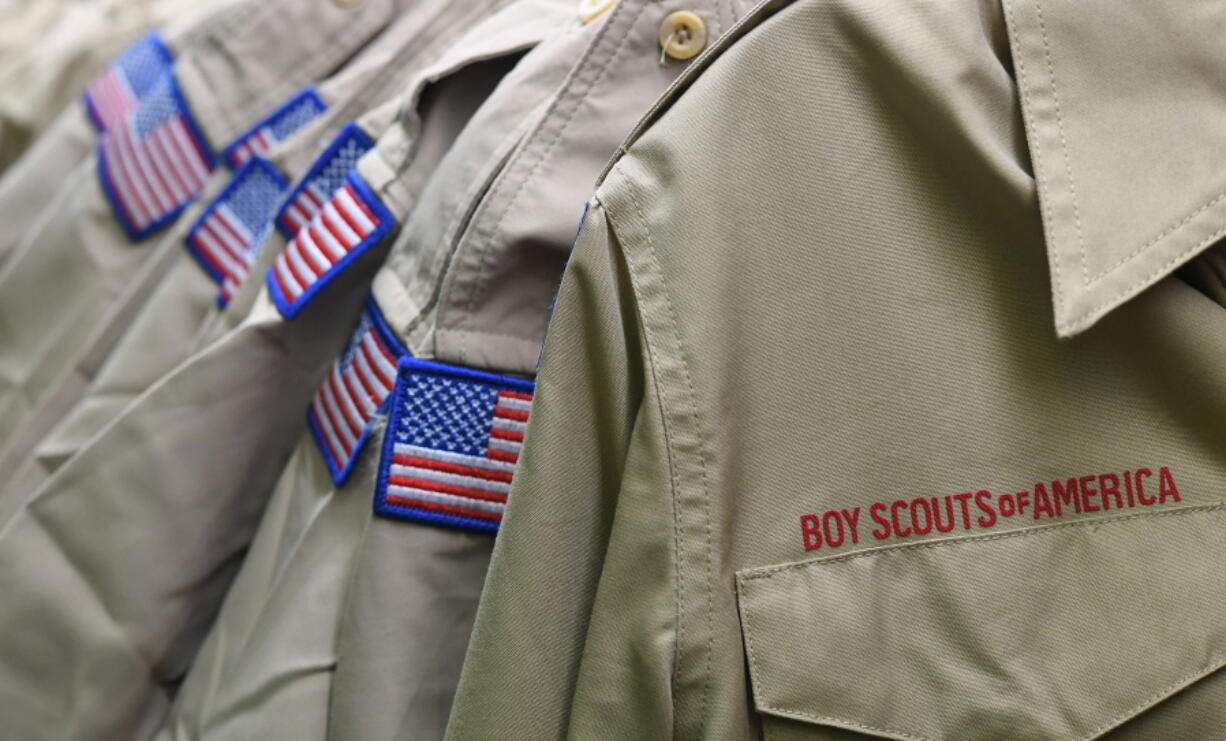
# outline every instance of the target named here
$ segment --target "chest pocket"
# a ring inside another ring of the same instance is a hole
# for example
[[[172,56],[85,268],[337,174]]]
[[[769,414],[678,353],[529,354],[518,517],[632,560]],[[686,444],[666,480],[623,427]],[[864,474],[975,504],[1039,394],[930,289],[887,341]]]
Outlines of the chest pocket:
[[[915,544],[739,572],[737,576],[739,608],[755,703],[768,739],[882,738],[899,739],[1094,739],[1117,729],[1122,737],[1153,738],[1138,715],[1183,700],[1180,714],[1195,718],[1196,735],[1179,738],[1221,738],[1226,726],[1226,708],[1195,693],[1168,699],[1226,664],[1226,506],[1216,505],[1029,529],[1005,534]]]

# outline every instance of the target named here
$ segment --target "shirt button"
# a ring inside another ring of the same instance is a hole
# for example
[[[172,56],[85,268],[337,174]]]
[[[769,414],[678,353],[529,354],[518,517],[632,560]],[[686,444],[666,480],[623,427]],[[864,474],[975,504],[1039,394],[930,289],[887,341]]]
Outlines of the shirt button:
[[[585,24],[591,22],[617,3],[618,0],[580,0],[579,14],[581,21]]]
[[[670,57],[680,60],[690,59],[702,51],[707,41],[707,32],[703,21],[697,14],[687,11],[676,11],[667,16],[661,24],[659,32],[659,40],[663,53]]]
[[[348,7],[358,5],[363,0],[333,0],[334,4],[343,7]]]

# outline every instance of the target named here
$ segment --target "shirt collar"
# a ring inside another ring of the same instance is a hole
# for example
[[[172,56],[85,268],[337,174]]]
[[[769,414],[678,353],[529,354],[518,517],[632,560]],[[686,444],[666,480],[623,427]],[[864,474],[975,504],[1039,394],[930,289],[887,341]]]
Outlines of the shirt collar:
[[[1226,34],[1226,6],[1129,0],[1004,0],[1006,18],[1044,226],[1054,300],[1056,330],[1061,337],[1072,337],[1173,271],[1226,234],[1226,56],[1220,46]]]

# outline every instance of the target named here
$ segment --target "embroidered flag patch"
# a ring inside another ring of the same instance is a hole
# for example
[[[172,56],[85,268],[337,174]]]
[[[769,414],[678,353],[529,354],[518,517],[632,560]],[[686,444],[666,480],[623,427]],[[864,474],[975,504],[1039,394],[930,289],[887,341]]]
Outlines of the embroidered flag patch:
[[[354,169],[344,183],[306,226],[300,230],[276,258],[268,270],[267,281],[272,298],[283,316],[291,320],[313,296],[349,264],[382,238],[394,226],[394,218],[388,209],[382,204]]]
[[[123,122],[116,124],[104,132],[98,145],[99,177],[116,215],[130,236],[135,240],[143,238],[174,218],[194,199],[214,168],[215,159],[194,121],[172,75],[164,75],[158,85]]]
[[[327,106],[313,87],[308,87],[294,96],[242,135],[233,143],[223,151],[223,156],[231,167],[237,168],[255,155],[263,155],[324,112]]]
[[[218,300],[224,303],[249,273],[260,238],[267,230],[288,186],[287,181],[274,166],[257,156],[248,160],[234,175],[229,183],[207,207],[186,235],[185,244],[202,266],[223,288]]]
[[[87,87],[83,97],[87,113],[97,129],[103,131],[125,118],[171,69],[173,62],[172,53],[155,30],[133,43]]]
[[[301,228],[305,227],[331,197],[344,183],[349,171],[355,167],[359,158],[373,147],[374,142],[363,130],[353,123],[349,123],[340,131],[327,148],[316,160],[295,187],[276,218],[278,227],[287,239],[293,239]]]
[[[407,357],[401,359],[395,389],[390,403],[388,424],[376,487],[374,509],[378,515],[485,532],[497,532],[512,483],[532,403],[535,383],[528,381]]]
[[[317,392],[308,410],[308,424],[335,483],[340,486],[349,474],[369,434],[370,423],[394,386],[398,360],[407,354],[383,319],[373,299],[368,299],[367,305],[347,346],[330,370]]]

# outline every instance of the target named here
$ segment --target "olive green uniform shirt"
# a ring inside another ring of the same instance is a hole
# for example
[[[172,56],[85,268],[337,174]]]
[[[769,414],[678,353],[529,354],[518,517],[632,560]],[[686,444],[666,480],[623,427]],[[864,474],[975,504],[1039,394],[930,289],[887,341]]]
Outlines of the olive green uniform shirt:
[[[878,0],[804,0],[766,3],[690,72],[632,137],[597,189],[555,305],[523,455],[497,542],[448,731],[448,739],[1206,739],[1226,728],[1226,622],[1221,618],[1226,424],[1226,328],[1219,254],[1204,251],[1226,232],[1226,104],[1217,92],[1226,12],[1173,4],[1031,0],[883,3]]]

